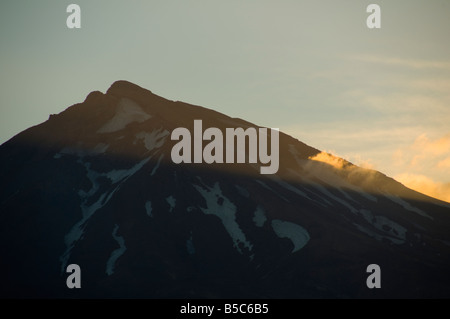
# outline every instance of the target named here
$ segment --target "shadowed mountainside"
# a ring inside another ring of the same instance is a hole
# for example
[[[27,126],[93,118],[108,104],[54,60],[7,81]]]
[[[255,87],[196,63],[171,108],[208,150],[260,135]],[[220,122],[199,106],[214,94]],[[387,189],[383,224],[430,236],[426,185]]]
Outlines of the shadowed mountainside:
[[[195,118],[203,120],[203,128],[259,127],[249,122],[230,117],[207,108],[168,100],[129,82],[117,81],[104,93],[93,91],[84,102],[72,106],[41,124],[24,131],[0,146],[0,270],[4,277],[0,290],[0,297],[45,298],[377,298],[450,298],[450,205],[411,190],[380,172],[364,169],[345,161],[340,168],[309,159],[321,152],[280,131],[280,168],[275,175],[259,175],[259,164],[173,164],[170,153],[175,142],[169,137],[176,127],[186,127],[192,132]],[[65,267],[73,263],[81,267],[82,289],[67,289]],[[368,289],[366,267],[374,263],[381,266],[382,289]]]

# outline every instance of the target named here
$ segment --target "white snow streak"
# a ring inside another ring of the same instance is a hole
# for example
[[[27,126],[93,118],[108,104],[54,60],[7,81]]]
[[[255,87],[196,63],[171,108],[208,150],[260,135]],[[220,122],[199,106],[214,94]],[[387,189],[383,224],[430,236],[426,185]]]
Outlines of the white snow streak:
[[[262,227],[268,218],[265,216],[265,212],[262,206],[258,205],[254,214],[254,216],[253,220],[256,226],[258,227]]]
[[[168,203],[170,207],[169,212],[172,212],[175,207],[176,203],[176,200],[172,195],[166,198],[166,202]]]
[[[204,214],[211,214],[220,218],[226,230],[233,240],[234,246],[242,255],[242,251],[238,244],[242,243],[249,251],[252,249],[252,244],[246,239],[245,235],[239,226],[236,220],[236,206],[228,199],[223,195],[218,182],[216,182],[212,188],[205,186],[206,189],[197,185],[193,185],[201,195],[205,198],[206,202],[207,208],[201,208]],[[221,203],[218,202],[222,199]]]
[[[383,195],[392,201],[400,205],[405,209],[416,213],[424,217],[426,217],[432,220],[433,220],[433,217],[432,217],[418,208],[417,208],[413,206],[409,203],[405,201],[399,197],[394,195],[389,194],[385,194]]]
[[[378,215],[373,215],[371,211],[363,209],[359,211],[363,218],[368,222],[375,227],[378,231],[382,232],[388,236],[380,236],[382,235],[375,236],[371,235],[378,240],[385,238],[397,244],[401,244],[405,242],[407,229],[404,227],[384,216]],[[366,229],[362,226],[357,228],[366,233],[368,233]],[[366,230],[362,230],[363,227]]]
[[[146,213],[149,217],[153,217],[152,210],[152,206],[151,201],[147,201],[145,204],[145,207]]]
[[[126,180],[127,179],[138,171],[149,161],[151,157],[148,157],[135,165],[132,167],[128,169],[117,170],[113,170],[107,173],[103,173],[102,175],[105,176],[111,180],[113,184],[117,183],[117,182]]]
[[[137,140],[138,139],[143,140],[145,147],[150,151],[163,145],[166,139],[170,132],[161,128],[160,128],[156,130],[154,130],[150,133],[144,132],[142,132],[136,135]]]
[[[362,226],[355,223],[353,223],[354,226],[358,228],[358,230],[365,233],[371,237],[375,238],[376,240],[381,241],[384,239],[386,239],[390,241],[395,244],[403,244],[404,242],[404,240],[383,235],[380,234],[367,228]]]
[[[308,232],[301,226],[291,222],[274,219],[271,224],[274,231],[278,237],[283,238],[287,238],[291,240],[294,246],[292,253],[298,251],[304,247],[308,242],[310,240],[310,236]]]
[[[144,159],[129,169],[121,170],[116,170],[106,173],[99,173],[91,169],[91,164],[87,162],[82,162],[81,158],[77,161],[84,165],[87,172],[87,176],[93,186],[88,191],[80,190],[78,193],[81,199],[80,208],[82,212],[82,217],[71,229],[65,236],[64,241],[65,241],[66,249],[60,258],[62,265],[61,271],[64,272],[72,250],[76,243],[82,236],[88,221],[94,213],[108,203],[116,191],[120,189],[121,184],[143,167],[145,163],[147,163],[150,157]],[[107,177],[111,180],[113,184],[120,182],[116,187],[107,189],[103,194],[97,194],[100,187],[98,180],[99,177]],[[88,205],[94,195],[97,195],[97,199],[93,204]]]
[[[136,122],[140,123],[152,117],[144,111],[138,104],[131,100],[127,98],[122,98],[119,102],[116,108],[116,114],[96,132],[101,133],[109,133],[119,131],[125,128],[129,123]]]
[[[113,274],[114,272],[115,264],[118,258],[123,255],[126,250],[125,242],[123,237],[117,235],[117,230],[118,232],[119,227],[116,223],[112,235],[113,237],[119,245],[119,248],[115,249],[111,254],[106,264],[106,274],[109,276]]]

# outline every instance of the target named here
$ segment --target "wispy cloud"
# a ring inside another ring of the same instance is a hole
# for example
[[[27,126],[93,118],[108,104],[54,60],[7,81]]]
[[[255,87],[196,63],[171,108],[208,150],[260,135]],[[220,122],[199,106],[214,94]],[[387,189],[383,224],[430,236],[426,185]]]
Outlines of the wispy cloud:
[[[431,109],[437,112],[441,112],[441,116],[444,115],[448,117],[450,116],[450,108],[449,110],[450,96],[448,100],[441,97],[436,97],[423,94],[417,93],[395,93],[382,95],[368,94],[360,96],[361,103],[366,106],[383,112],[387,114],[397,113],[412,114],[418,114],[429,113]],[[436,117],[435,113],[430,115]]]
[[[429,69],[450,70],[450,62],[444,61],[421,60],[417,59],[398,58],[392,57],[386,57],[371,55],[358,55],[350,57],[351,59],[363,62],[378,64],[382,64],[386,65],[403,67],[417,69]]]
[[[450,202],[450,183],[442,183],[433,181],[432,179],[424,175],[404,173],[394,176],[395,179],[410,188],[430,196],[436,198],[449,202]]]
[[[450,201],[450,134],[440,134],[436,131],[429,135],[425,133],[416,127],[394,127],[390,130],[382,127],[378,130],[372,130],[344,131],[337,124],[334,128],[322,129],[318,128],[317,131],[297,131],[297,134],[292,134],[302,139],[318,141],[311,144],[317,147],[317,144],[325,145],[324,150],[331,146],[339,152],[331,151],[321,152],[311,159],[329,164],[338,169],[348,167],[344,164],[348,161],[363,168],[375,169],[395,178],[410,188],[441,200]],[[335,156],[330,154],[340,154]]]
[[[326,163],[338,169],[343,169],[348,168],[348,162],[351,161],[356,165],[361,168],[366,169],[374,169],[374,165],[368,160],[362,158],[359,154],[352,156],[352,159],[348,158],[344,159],[345,158],[332,154],[336,153],[332,151],[323,151],[313,156],[308,158],[309,159]]]
[[[420,134],[415,140],[412,145],[397,149],[393,155],[394,165],[403,166],[409,169],[425,169],[439,171],[446,167],[450,166],[450,133],[434,139],[427,136],[427,134]],[[446,175],[450,180],[450,173],[442,171],[442,174]]]
[[[398,149],[393,153],[392,160],[393,166],[400,172],[394,178],[413,189],[431,196],[450,202],[450,164],[450,133],[432,138],[425,134],[418,135],[412,144]]]
[[[390,118],[380,122],[374,120],[370,122],[362,121],[357,122],[348,120],[336,121],[332,123],[326,123],[322,124],[318,123],[285,126],[280,129],[285,132],[315,147],[321,148],[323,150],[331,149],[333,154],[338,154],[348,159],[348,153],[351,152],[355,157],[357,153],[363,157],[367,157],[369,153],[383,154],[386,155],[392,153],[401,147],[405,148],[411,145],[414,141],[414,136],[424,132],[424,128],[419,125],[404,126],[398,125],[398,119]]]
[[[399,85],[404,85],[408,88],[414,89],[418,89],[424,91],[438,92],[445,93],[448,95],[450,94],[450,80],[448,77],[442,78],[444,77],[436,77],[432,78],[424,77],[420,79],[404,79],[406,80]]]
[[[286,131],[315,147],[335,150],[345,159],[359,166],[367,164],[371,167],[393,177],[401,176],[404,183],[418,191],[443,199],[446,192],[450,194],[446,186],[450,181],[450,59],[433,59],[407,58],[399,56],[382,56],[368,53],[350,56],[341,56],[341,64],[330,69],[320,70],[312,75],[313,80],[329,84],[322,87],[340,87],[339,91],[327,91],[331,98],[325,102],[332,105],[330,113],[322,115],[319,122],[288,127]],[[323,154],[315,160],[326,161],[335,167],[340,165],[339,161]]]
[[[337,169],[343,169],[346,163],[342,158],[333,155],[327,152],[323,151],[313,156],[309,157],[309,159],[316,161],[322,162],[330,165]]]
[[[444,159],[437,164],[437,167],[443,169],[448,169],[446,168],[450,169],[450,157],[446,157],[448,158]]]
[[[421,174],[402,173],[394,176],[395,179],[410,188],[427,195],[444,201],[450,202],[450,183],[445,183],[437,182],[426,176]],[[370,167],[361,167],[349,165],[349,163],[344,159],[327,152],[321,152],[313,156],[308,159],[325,163],[332,166],[337,169],[347,172],[350,176],[355,173],[360,172],[365,168],[372,168]],[[373,171],[364,170],[364,173],[370,177]]]
[[[450,133],[442,137],[435,139],[430,139],[425,133],[417,137],[412,147],[414,149],[421,152],[423,154],[428,154],[432,156],[436,156],[444,154],[450,154]]]

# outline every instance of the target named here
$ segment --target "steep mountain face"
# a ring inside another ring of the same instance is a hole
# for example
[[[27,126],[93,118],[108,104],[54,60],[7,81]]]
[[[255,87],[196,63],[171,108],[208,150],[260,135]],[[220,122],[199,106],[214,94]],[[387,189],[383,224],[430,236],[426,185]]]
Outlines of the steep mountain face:
[[[281,132],[279,142],[279,171],[273,175],[261,175],[256,164],[175,164],[171,159],[171,151],[176,142],[171,140],[171,131],[182,126],[193,132],[194,120],[201,119],[205,128],[258,128],[254,124],[201,107],[167,100],[129,82],[119,81],[114,83],[106,93],[91,92],[83,103],[74,105],[40,125],[28,129],[0,146],[0,270],[3,276],[0,288],[0,297],[45,298],[49,297],[118,298],[409,298],[450,297],[450,205],[413,191],[379,172],[360,168],[340,159],[334,158],[340,165],[330,165],[310,158],[321,152]],[[77,263],[81,269],[81,289],[69,289],[66,285],[66,266]],[[381,267],[381,289],[368,289],[366,267],[375,263]]]

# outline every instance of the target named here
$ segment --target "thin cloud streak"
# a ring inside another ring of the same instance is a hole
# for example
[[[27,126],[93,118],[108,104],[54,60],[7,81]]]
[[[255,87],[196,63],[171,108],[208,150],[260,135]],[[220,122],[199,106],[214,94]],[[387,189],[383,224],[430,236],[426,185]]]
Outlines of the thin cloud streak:
[[[385,57],[370,55],[358,55],[356,56],[352,56],[351,59],[363,62],[386,65],[403,67],[415,69],[429,69],[450,70],[450,62],[442,61],[419,60],[417,59],[403,59],[399,58]]]

